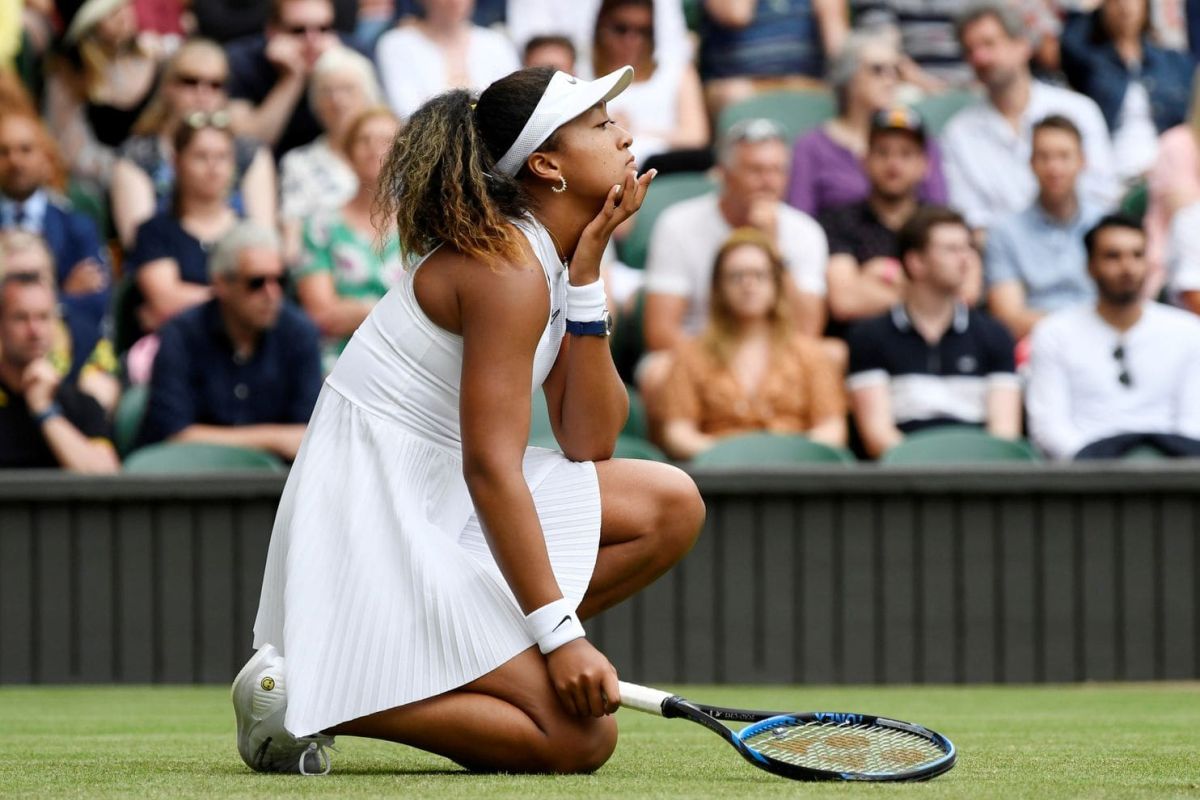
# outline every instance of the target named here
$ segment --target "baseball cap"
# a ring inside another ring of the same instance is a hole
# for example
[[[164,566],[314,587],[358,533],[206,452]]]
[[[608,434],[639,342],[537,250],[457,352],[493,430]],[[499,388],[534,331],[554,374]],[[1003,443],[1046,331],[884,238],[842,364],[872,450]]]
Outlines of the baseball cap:
[[[870,136],[873,138],[878,133],[895,131],[909,133],[923,146],[926,142],[926,134],[924,124],[919,114],[910,108],[899,106],[893,108],[883,109],[874,113],[871,120]]]
[[[608,101],[620,94],[633,81],[634,71],[631,66],[624,66],[604,76],[591,81],[584,80],[560,71],[555,72],[537,105],[511,147],[497,162],[497,169],[505,175],[514,176],[520,171],[529,157],[560,127],[599,103]]]

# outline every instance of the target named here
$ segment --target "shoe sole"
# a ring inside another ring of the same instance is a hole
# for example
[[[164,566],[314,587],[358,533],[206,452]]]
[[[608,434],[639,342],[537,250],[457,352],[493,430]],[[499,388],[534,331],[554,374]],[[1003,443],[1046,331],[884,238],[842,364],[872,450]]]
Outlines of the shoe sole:
[[[269,657],[270,647],[265,644],[241,669],[231,685],[231,700],[235,710],[239,754],[246,765],[256,771],[266,771],[261,761],[271,740],[267,740],[253,753],[246,752],[244,746],[248,743],[250,730],[257,721],[250,719],[244,719],[240,709],[252,707],[254,686],[252,679],[261,671]],[[245,698],[246,702],[240,702],[241,698]]]

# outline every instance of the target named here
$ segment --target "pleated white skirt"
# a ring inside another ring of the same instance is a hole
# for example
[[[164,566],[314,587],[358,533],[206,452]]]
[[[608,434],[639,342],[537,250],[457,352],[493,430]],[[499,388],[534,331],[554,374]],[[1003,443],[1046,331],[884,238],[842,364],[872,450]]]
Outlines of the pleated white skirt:
[[[490,552],[463,480],[460,452],[434,443],[394,421],[365,411],[327,384],[321,393],[298,458],[289,476],[274,525],[255,630],[255,647],[271,642],[285,656],[288,674],[287,730],[302,737],[354,718],[424,699],[460,687],[496,668],[535,643],[525,630],[523,615]],[[594,464],[572,462],[556,451],[529,447],[523,469],[541,521],[552,566],[564,596],[578,604],[591,580],[599,544],[600,496]]]

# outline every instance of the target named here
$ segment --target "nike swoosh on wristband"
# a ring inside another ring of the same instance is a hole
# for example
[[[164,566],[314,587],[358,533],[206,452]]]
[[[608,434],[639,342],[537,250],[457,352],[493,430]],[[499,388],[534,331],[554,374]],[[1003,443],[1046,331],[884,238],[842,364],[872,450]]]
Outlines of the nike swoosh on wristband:
[[[563,618],[552,630],[552,632],[557,631],[563,624],[569,622],[572,616],[568,615],[563,617]]]

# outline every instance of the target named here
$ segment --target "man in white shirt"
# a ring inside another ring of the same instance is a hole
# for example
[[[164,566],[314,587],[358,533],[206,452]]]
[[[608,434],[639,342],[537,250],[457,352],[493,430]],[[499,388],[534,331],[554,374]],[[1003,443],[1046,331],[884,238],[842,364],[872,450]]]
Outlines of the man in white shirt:
[[[1070,119],[1082,134],[1086,167],[1079,179],[1080,198],[1107,211],[1119,200],[1120,188],[1115,172],[1112,145],[1102,114],[1095,102],[1081,94],[1033,80],[1029,68],[1030,48],[1019,19],[1004,3],[989,0],[971,5],[958,20],[958,32],[965,56],[987,93],[986,99],[957,113],[943,134],[944,166],[952,205],[964,214],[974,229],[987,229],[995,219],[1025,210],[1034,201],[1038,186],[1030,167],[1033,124],[1054,113]]]
[[[1185,311],[1143,299],[1140,292],[1148,274],[1144,234],[1137,221],[1119,214],[1103,217],[1084,238],[1088,253],[1088,270],[1098,289],[1098,301],[1057,312],[1039,322],[1033,331],[1027,406],[1031,438],[1050,458],[1119,458],[1135,448],[1148,447],[1170,456],[1200,456],[1200,319]]]

